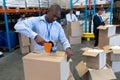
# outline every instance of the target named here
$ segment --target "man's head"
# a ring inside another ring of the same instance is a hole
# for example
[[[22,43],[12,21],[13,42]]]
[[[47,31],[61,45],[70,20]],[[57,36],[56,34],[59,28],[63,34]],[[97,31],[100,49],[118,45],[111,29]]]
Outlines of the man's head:
[[[50,7],[46,16],[46,19],[48,23],[51,23],[61,17],[61,7],[57,4],[52,4],[54,5],[50,5],[52,6]]]
[[[70,14],[73,14],[73,9],[71,9],[70,12]]]
[[[99,8],[97,13],[99,14],[97,15],[102,15],[104,12],[105,11],[104,8]]]

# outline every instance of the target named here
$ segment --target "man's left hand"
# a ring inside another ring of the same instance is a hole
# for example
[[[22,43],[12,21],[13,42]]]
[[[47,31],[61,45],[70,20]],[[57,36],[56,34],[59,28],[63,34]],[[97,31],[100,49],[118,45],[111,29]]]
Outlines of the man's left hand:
[[[72,56],[72,52],[70,48],[67,48],[65,52],[67,56],[67,60],[68,62],[71,57]]]

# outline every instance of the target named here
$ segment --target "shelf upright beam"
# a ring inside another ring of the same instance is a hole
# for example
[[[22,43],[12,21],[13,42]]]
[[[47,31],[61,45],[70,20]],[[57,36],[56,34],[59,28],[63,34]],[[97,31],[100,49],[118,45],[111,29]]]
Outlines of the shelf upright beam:
[[[113,16],[113,4],[114,0],[111,0],[110,9],[110,24],[112,24]]]
[[[73,5],[72,0],[70,0],[70,11],[73,7]]]
[[[7,1],[3,0],[3,6],[5,11],[4,14],[5,25],[6,29],[7,41],[9,52],[13,52],[12,51],[10,40],[9,30],[8,21],[6,10],[6,2]]]
[[[85,11],[85,32],[87,32],[87,17],[88,9],[87,11],[88,5],[88,0],[86,0],[86,4]]]
[[[96,0],[94,0],[93,8],[94,12],[94,16],[96,13]]]
[[[38,0],[39,10],[40,8],[40,0]],[[41,12],[39,12],[39,16],[41,16]]]

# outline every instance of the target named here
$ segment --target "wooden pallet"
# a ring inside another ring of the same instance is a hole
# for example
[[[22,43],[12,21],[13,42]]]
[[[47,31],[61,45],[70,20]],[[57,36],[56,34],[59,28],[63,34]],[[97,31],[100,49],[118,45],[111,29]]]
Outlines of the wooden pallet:
[[[4,47],[0,47],[0,51],[4,52],[8,52],[10,50],[8,48]],[[18,45],[16,47],[12,48],[12,52],[21,47]]]

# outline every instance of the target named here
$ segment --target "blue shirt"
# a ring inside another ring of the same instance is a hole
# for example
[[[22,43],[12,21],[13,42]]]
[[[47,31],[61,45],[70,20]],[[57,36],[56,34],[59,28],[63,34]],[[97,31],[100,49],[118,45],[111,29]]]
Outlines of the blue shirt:
[[[56,44],[53,48],[53,50],[56,50],[58,46],[58,41],[60,41],[65,51],[66,49],[66,48],[70,47],[70,45],[66,37],[63,29],[59,23],[55,21],[51,23],[48,23],[45,19],[45,15],[38,17],[32,17],[23,21],[18,22],[15,26],[14,28],[19,32],[22,34],[26,35],[26,36],[31,38],[34,39],[36,35],[37,35],[41,36],[44,40],[48,41],[53,40],[57,43]],[[42,46],[36,43],[35,39],[34,41],[34,49],[37,50],[44,50],[44,46]]]

